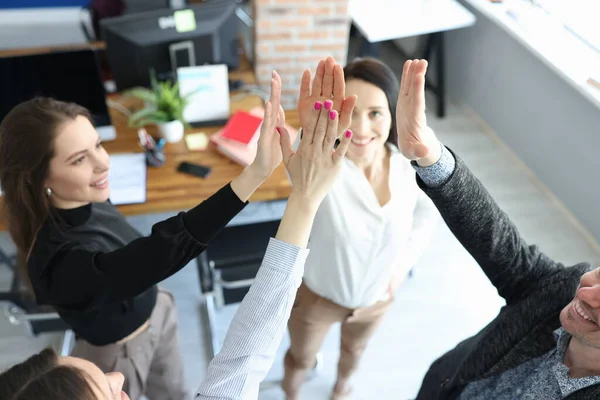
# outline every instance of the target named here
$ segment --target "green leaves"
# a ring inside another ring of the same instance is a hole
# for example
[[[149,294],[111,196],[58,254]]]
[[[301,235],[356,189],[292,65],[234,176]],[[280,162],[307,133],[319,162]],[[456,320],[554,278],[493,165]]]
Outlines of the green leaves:
[[[144,108],[139,110],[132,114],[129,118],[129,123],[130,127],[141,127],[150,124],[158,124],[172,121],[167,113],[161,110],[156,109],[152,108]]]
[[[178,83],[169,81],[157,81],[155,71],[150,69],[150,89],[140,87],[129,90],[124,93],[125,96],[138,98],[145,103],[145,107],[131,115],[129,119],[129,125],[133,127],[141,127],[150,124],[158,124],[172,121],[179,120],[185,123],[183,119],[183,113],[185,108],[189,102],[189,99],[194,93],[187,94],[186,96],[180,96]]]

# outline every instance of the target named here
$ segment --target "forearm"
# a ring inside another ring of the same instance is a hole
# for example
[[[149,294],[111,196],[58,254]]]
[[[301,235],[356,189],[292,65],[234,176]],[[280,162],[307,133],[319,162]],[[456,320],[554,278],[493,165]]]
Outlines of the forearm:
[[[286,328],[286,324],[304,271],[304,264],[309,251],[275,239],[271,239],[262,265],[248,293],[242,302],[228,330],[221,352],[211,361],[205,379],[198,389],[195,399],[209,400],[230,399],[257,399],[260,383],[265,377],[273,364],[277,350]]]
[[[276,237],[277,239],[304,249],[307,245],[314,220],[318,207],[310,200],[292,193],[288,200]]]
[[[195,207],[184,213],[180,213],[182,219],[186,228],[198,242],[206,244],[222,230],[247,204],[235,192],[232,184],[229,184]]]
[[[447,225],[459,241],[475,259],[503,298],[509,303],[516,297],[526,294],[532,285],[562,267],[539,251],[536,246],[528,246],[521,237],[517,229],[505,213],[501,210],[482,184],[469,170],[460,159],[455,158],[448,150],[444,149],[447,154],[439,159],[448,161],[449,154],[454,162],[450,173],[447,165],[442,169],[439,163],[436,175],[428,168],[416,168],[419,176],[418,182],[423,191],[432,199]]]

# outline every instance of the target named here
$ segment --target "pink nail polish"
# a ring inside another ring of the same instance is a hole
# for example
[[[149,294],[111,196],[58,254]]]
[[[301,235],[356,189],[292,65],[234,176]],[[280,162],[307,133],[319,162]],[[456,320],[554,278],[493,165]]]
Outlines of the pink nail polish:
[[[334,120],[336,118],[337,114],[335,110],[333,110],[329,112],[329,116],[331,120]]]
[[[315,101],[314,108],[316,110],[320,110],[322,108],[323,104],[321,102],[317,101],[316,103]]]
[[[324,104],[325,108],[326,109],[330,109],[332,107],[333,103],[331,100],[326,100]]]
[[[351,134],[352,136],[352,132],[351,130],[347,130],[345,134],[346,137],[349,138],[350,138]]]

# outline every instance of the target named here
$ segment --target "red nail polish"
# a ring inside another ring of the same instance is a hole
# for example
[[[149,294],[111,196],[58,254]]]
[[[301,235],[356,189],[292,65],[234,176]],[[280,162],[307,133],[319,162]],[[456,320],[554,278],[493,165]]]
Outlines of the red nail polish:
[[[280,134],[281,134],[281,131],[279,127],[276,127],[276,131]]]
[[[330,110],[329,115],[330,119],[333,120],[335,119],[337,114],[335,110],[331,111]]]
[[[326,109],[330,109],[332,107],[333,103],[331,100],[326,100],[324,104],[325,108]]]
[[[346,137],[349,138],[350,138],[351,134],[352,136],[352,132],[351,130],[347,130],[345,134]]]
[[[319,110],[321,109],[323,104],[321,102],[317,101],[316,103],[315,101],[314,108],[315,110]]]

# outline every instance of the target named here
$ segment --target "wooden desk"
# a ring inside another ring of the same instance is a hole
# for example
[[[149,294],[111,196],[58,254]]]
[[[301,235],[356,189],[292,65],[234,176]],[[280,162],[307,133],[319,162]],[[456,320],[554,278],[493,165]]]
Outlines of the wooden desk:
[[[165,144],[166,164],[159,168],[147,167],[147,200],[144,204],[125,205],[117,207],[126,215],[132,215],[189,209],[208,197],[241,173],[242,167],[211,148],[204,151],[188,151],[184,140],[177,143]],[[127,118],[117,110],[111,109],[111,117],[117,130],[117,140],[105,142],[105,147],[109,153],[128,152],[140,152],[137,131],[127,127]],[[283,199],[289,197],[291,186],[282,163],[268,180],[255,192],[249,201],[259,201]],[[207,179],[201,179],[175,171],[181,161],[187,161],[212,167],[213,171]],[[262,105],[262,100],[257,96],[250,96],[232,104],[232,112],[236,110],[246,110]],[[244,69],[230,74],[231,79],[241,79],[247,82],[254,82],[253,72],[244,63]],[[288,123],[295,127],[299,126],[296,110],[286,112]],[[211,127],[193,128],[190,132],[202,131],[210,135],[222,127]],[[148,127],[149,133],[154,134],[154,127]]]
[[[125,215],[132,215],[179,211],[190,209],[210,196],[241,173],[243,167],[233,162],[213,149],[192,152],[188,151],[184,140],[177,143],[165,145],[166,164],[159,168],[147,167],[147,202],[139,204],[117,206]],[[117,131],[117,139],[103,143],[109,153],[142,152],[136,130],[128,127],[127,116],[112,107],[110,112],[113,123]],[[284,199],[288,197],[291,191],[291,185],[285,172],[285,168],[282,163],[267,181],[256,191],[249,201],[263,201]],[[182,160],[209,166],[213,169],[211,175],[205,180],[177,172],[176,168]],[[232,112],[239,110],[248,110],[257,106],[262,106],[262,100],[257,96],[249,96],[240,101],[232,102],[231,106]],[[240,79],[248,83],[255,83],[254,73],[246,62],[242,61],[240,70],[230,73],[230,79]],[[297,112],[293,110],[286,112],[287,123],[294,127],[300,127]],[[222,127],[192,128],[189,132],[203,131],[210,135]],[[0,220],[0,230],[6,230],[4,222]],[[148,127],[149,133],[155,134],[154,127]],[[109,95],[113,99],[118,99],[119,95]],[[32,53],[28,51],[17,54]],[[0,56],[6,55],[0,52]]]

